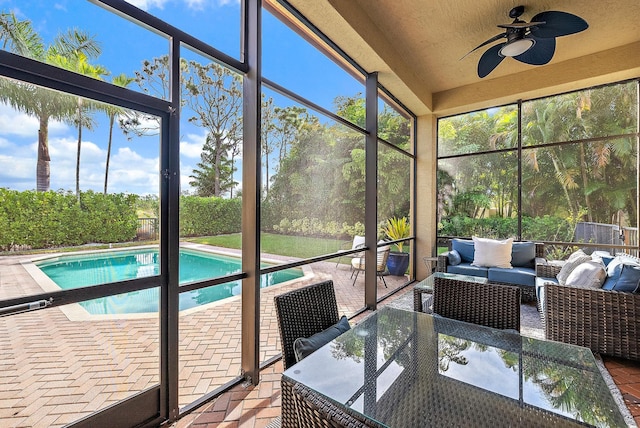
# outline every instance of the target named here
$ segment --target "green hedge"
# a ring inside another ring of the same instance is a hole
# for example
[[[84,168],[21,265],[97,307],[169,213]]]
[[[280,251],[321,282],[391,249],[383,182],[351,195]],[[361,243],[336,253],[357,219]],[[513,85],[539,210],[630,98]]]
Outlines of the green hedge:
[[[214,197],[183,196],[180,200],[180,236],[186,237],[193,236],[205,236],[234,233],[241,232],[241,199],[237,198],[231,199],[226,199]]]
[[[0,250],[5,251],[24,247],[36,249],[55,247],[80,245],[92,242],[102,243],[131,241],[135,238],[137,229],[137,217],[135,211],[136,195],[112,194],[105,195],[89,191],[81,193],[80,205],[72,192],[57,192],[15,191],[0,188]]]
[[[517,232],[517,218],[510,218],[492,217],[479,219],[460,216],[454,216],[442,219],[438,235],[443,236],[452,236],[469,237],[473,235],[494,238],[506,238],[515,236]],[[552,216],[544,216],[542,217],[522,217],[522,238],[526,240],[553,241],[572,241],[576,222],[568,219]]]

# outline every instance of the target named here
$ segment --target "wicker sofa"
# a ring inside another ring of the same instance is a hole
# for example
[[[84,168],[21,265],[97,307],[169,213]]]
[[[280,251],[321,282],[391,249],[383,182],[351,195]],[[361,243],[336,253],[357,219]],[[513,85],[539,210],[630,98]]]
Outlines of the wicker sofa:
[[[640,294],[629,292],[574,286],[559,285],[555,278],[562,268],[562,264],[550,263],[540,263],[536,268],[538,290],[540,294],[539,307],[544,324],[547,339],[588,347],[597,353],[640,361]]]
[[[449,251],[438,256],[436,267],[436,271],[483,277],[487,278],[489,282],[497,284],[516,285],[521,289],[521,296],[523,301],[532,301],[536,300],[535,285],[536,274],[535,265],[544,263],[544,244],[525,241],[512,243],[512,268],[488,267],[481,267],[472,265],[475,252],[473,240],[455,238],[449,241]],[[454,249],[460,257],[459,263],[453,264],[451,254]]]

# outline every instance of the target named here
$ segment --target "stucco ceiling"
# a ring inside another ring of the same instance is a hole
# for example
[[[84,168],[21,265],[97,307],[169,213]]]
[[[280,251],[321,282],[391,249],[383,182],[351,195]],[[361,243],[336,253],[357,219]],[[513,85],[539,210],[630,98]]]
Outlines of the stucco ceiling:
[[[531,0],[527,1],[511,0],[288,0],[295,8],[369,72],[377,71],[381,83],[418,115],[433,113],[441,115],[589,86],[640,76],[640,0]],[[484,41],[502,32],[496,25],[512,22],[507,13],[516,5],[525,5],[525,12],[520,18],[528,22],[538,12],[556,10],[577,14],[588,22],[589,28],[584,32],[558,38],[555,55],[548,65],[532,66],[507,58],[488,76],[481,80],[477,75],[477,63],[487,46],[461,59],[469,51]]]

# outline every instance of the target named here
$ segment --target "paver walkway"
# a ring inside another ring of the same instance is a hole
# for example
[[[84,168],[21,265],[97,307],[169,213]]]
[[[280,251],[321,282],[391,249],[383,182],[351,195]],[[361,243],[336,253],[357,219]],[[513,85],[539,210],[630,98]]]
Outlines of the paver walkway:
[[[37,311],[0,318],[0,424],[4,427],[55,427],[64,425],[159,383],[159,316],[120,318],[97,316],[71,321],[59,307]],[[179,401],[181,408],[240,375],[240,298],[236,297],[208,305],[204,309],[183,311],[180,316],[179,383]],[[261,314],[260,360],[265,361],[279,353],[279,340],[272,301],[275,295],[311,282],[332,278],[335,284],[340,312],[350,315],[363,306],[363,277],[353,286],[348,265],[336,266],[335,261],[312,264],[314,276],[306,279],[265,288],[261,293]],[[42,293],[40,286],[25,270],[22,263],[34,256],[0,256],[0,299]],[[387,276],[388,289],[378,282],[380,296],[406,282],[408,278]]]
[[[209,403],[203,405],[174,423],[171,428],[263,428],[281,414],[280,376],[283,370],[282,363],[278,362],[262,370],[260,377],[260,383],[257,387],[238,385]],[[640,362],[607,357],[603,357],[605,366],[619,389],[626,405],[634,419],[637,426],[640,426]],[[400,297],[405,293],[411,293],[411,286],[406,288],[389,300]],[[363,313],[360,317],[367,315]]]

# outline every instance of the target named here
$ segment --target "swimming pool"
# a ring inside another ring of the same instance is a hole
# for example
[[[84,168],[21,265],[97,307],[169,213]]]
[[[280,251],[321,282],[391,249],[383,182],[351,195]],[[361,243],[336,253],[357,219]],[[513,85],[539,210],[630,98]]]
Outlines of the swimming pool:
[[[159,275],[159,251],[153,248],[112,251],[79,255],[67,255],[50,258],[35,263],[38,268],[62,289],[70,289],[156,275]],[[241,258],[190,249],[180,248],[180,264],[179,281],[181,285],[202,280],[241,272]],[[159,298],[159,288],[151,288],[92,300],[78,303],[92,315],[141,313],[158,312]],[[188,292],[180,293],[179,307],[181,311],[237,295],[241,293],[241,280]],[[261,276],[261,288],[303,277],[302,269],[288,269]]]

